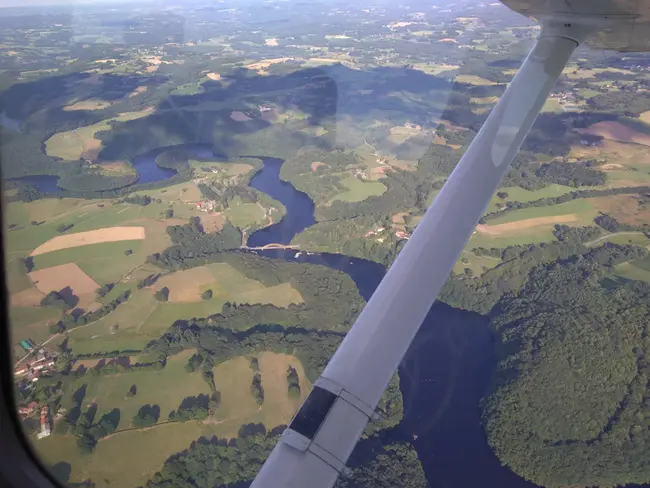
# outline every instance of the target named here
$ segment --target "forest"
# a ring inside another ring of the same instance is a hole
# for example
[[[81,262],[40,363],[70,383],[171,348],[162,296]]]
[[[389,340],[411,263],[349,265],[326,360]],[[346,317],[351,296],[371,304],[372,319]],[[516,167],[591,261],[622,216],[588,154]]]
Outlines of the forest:
[[[220,488],[228,486],[247,486],[243,482],[250,482],[255,476],[277,442],[281,428],[267,432],[262,424],[241,427],[240,434],[236,439],[201,438],[184,451],[168,459],[160,470],[143,488],[163,488],[171,486],[182,488],[209,487]],[[351,457],[349,465],[353,472],[349,479],[342,479],[336,484],[336,488],[391,488],[398,486],[405,488],[426,488],[428,485],[416,453],[408,444],[398,442],[385,444],[380,443],[373,439],[368,439],[360,442]],[[210,465],[215,469],[204,469]]]
[[[493,312],[491,324],[498,337],[497,351],[498,365],[494,388],[483,404],[483,419],[490,444],[500,459],[516,472],[539,485],[551,487],[570,486],[611,486],[630,483],[641,484],[650,481],[647,447],[650,440],[650,394],[648,388],[650,377],[647,303],[650,298],[650,285],[642,282],[616,281],[606,278],[612,262],[603,262],[603,253],[596,250],[539,267],[533,271],[519,290],[503,296]]]

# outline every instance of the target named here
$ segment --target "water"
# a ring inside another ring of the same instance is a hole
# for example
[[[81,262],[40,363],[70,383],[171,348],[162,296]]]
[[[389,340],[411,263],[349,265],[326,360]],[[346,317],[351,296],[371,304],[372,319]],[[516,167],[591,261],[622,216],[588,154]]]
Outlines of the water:
[[[488,488],[531,488],[536,487],[502,465],[489,446],[481,423],[479,402],[487,391],[495,362],[493,355],[492,339],[486,318],[478,314],[452,308],[440,302],[435,302],[399,368],[399,373],[404,404],[404,418],[398,426],[387,433],[388,440],[410,441],[417,451],[430,485],[436,488],[462,488],[473,486]],[[266,244],[270,242],[287,243],[299,232],[313,223],[313,202],[305,203],[306,195],[279,179],[281,160],[265,159],[264,168],[251,180],[251,185],[283,203],[287,210],[286,225],[281,222],[252,234],[248,241],[249,246]],[[368,301],[386,272],[384,265],[370,261],[336,254],[298,252],[294,250],[264,250],[259,255],[290,261],[324,265],[347,273],[355,282],[361,295]]]
[[[8,179],[7,181],[17,182],[21,182],[33,185],[37,187],[41,191],[47,193],[57,193],[61,191],[57,184],[59,177],[50,175],[37,175],[35,176],[28,176]]]
[[[249,185],[254,188],[267,194],[282,203],[286,209],[286,215],[278,222],[255,232],[248,239],[246,244],[250,247],[258,247],[273,243],[282,244],[289,244],[295,235],[315,223],[314,214],[314,203],[306,194],[295,189],[293,185],[280,179],[280,171],[283,161],[275,158],[261,158],[263,162],[263,168],[256,173],[251,180]]]
[[[21,132],[20,125],[20,120],[10,118],[4,111],[0,115],[0,126],[13,131],[17,132]]]

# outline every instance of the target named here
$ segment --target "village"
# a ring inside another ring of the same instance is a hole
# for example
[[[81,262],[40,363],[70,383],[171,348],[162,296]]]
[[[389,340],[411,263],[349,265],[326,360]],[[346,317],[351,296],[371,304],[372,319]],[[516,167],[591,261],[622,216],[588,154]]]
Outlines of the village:
[[[30,389],[35,382],[41,377],[55,372],[56,354],[50,350],[42,347],[37,347],[31,339],[27,339],[19,342],[20,347],[24,349],[27,354],[17,362],[14,371],[14,376],[18,385],[25,389]],[[25,406],[18,408],[18,414],[21,422],[28,418],[33,417],[36,413],[40,413],[40,430],[37,434],[37,438],[41,439],[50,435],[52,423],[65,414],[65,409],[60,409],[55,419],[51,419],[48,405],[42,405],[35,401],[31,401]]]

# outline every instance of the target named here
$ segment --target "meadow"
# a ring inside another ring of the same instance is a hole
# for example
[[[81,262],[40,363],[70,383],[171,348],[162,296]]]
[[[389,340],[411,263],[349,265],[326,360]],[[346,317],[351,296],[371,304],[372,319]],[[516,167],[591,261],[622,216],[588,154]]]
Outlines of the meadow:
[[[167,286],[170,291],[170,302],[161,302],[155,299],[153,289],[133,290],[131,298],[110,314],[94,323],[71,330],[69,334],[69,347],[77,354],[89,354],[120,350],[135,350],[143,348],[149,341],[158,337],[176,320],[189,319],[196,317],[205,317],[221,312],[224,303],[269,303],[283,308],[292,303],[303,303],[300,293],[287,283],[266,287],[257,281],[249,279],[227,264],[218,263],[164,275],[154,285],[157,290]],[[212,299],[201,300],[201,294],[209,288],[213,293]]]
[[[347,202],[360,202],[372,196],[378,196],[383,194],[387,189],[385,185],[377,181],[364,181],[357,177],[356,176],[350,175],[340,181],[340,183],[347,187],[347,191],[338,194],[331,200],[334,201],[339,200]]]
[[[259,406],[248,389],[253,373],[248,357],[235,357],[216,366],[213,371],[216,388],[221,392],[221,405],[213,418],[209,418],[204,422],[164,423],[170,410],[177,408],[184,396],[210,392],[200,372],[188,373],[183,369],[193,350],[188,350],[170,358],[166,367],[160,371],[150,371],[98,377],[85,377],[77,380],[78,385],[87,384],[85,403],[97,402],[98,416],[114,408],[120,408],[121,418],[118,432],[99,441],[94,452],[86,456],[80,455],[73,436],[54,435],[34,442],[34,447],[49,465],[64,461],[71,466],[70,482],[90,478],[100,487],[141,485],[155,473],[169,456],[186,448],[201,437],[234,438],[243,424],[262,423],[269,429],[288,423],[311,388],[301,363],[294,356],[264,352],[257,355],[265,396],[264,404]],[[157,404],[162,408],[159,423],[149,428],[120,431],[129,428],[129,421],[142,404]],[[301,398],[292,399],[288,397],[286,373],[289,364],[296,369],[300,378]],[[133,384],[137,384],[137,394],[131,398],[126,398],[126,392]],[[115,469],[115,463],[119,460],[120,469]]]

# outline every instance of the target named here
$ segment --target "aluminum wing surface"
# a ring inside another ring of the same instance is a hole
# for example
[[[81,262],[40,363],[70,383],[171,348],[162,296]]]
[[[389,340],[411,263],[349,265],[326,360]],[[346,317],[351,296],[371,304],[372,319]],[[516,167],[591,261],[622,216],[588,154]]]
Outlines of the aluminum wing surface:
[[[650,0],[500,0],[509,8],[526,16],[542,22],[546,19],[563,19],[567,22],[576,21],[593,24],[598,29],[585,39],[585,44],[591,48],[621,51],[650,51]]]

